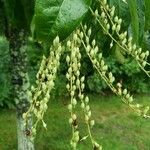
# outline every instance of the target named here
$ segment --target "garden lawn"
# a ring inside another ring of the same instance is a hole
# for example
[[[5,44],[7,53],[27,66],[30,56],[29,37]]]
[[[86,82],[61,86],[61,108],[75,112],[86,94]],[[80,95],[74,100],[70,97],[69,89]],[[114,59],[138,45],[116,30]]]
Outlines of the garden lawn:
[[[92,115],[95,120],[96,124],[92,130],[93,131],[93,135],[98,142],[103,145],[103,150],[150,150],[150,120],[144,119],[139,117],[123,103],[121,103],[121,100],[115,97],[110,96],[106,98],[107,97],[103,97],[96,95],[90,95],[90,104],[92,112]],[[69,143],[71,136],[71,129],[68,123],[69,113],[67,107],[68,101],[62,98],[59,98],[54,100],[49,103],[49,108],[46,114],[45,119],[47,126],[47,132],[40,124],[38,128],[38,132],[35,143],[35,150],[71,150]],[[11,110],[5,110],[1,109],[0,112],[0,150],[17,150],[16,125],[15,111]],[[83,116],[82,112],[79,106],[78,120],[79,125],[80,131],[81,138],[86,135],[86,127],[83,120]],[[89,139],[79,143],[78,150],[92,150],[92,148]],[[149,96],[137,96],[136,101],[142,103],[150,105],[150,100]],[[79,121],[81,119],[83,121]]]

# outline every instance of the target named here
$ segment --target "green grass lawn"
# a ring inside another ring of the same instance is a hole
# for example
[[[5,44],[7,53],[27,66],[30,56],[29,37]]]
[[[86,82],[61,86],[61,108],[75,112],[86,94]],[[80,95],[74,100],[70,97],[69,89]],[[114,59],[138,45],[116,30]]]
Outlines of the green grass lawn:
[[[93,118],[95,119],[96,123],[93,129],[92,129],[94,137],[103,145],[103,150],[150,150],[150,121],[139,117],[135,114],[125,105],[121,103],[120,99],[113,97],[102,98],[99,96],[90,96],[91,100],[90,102],[92,111]],[[35,143],[36,150],[71,150],[69,143],[71,135],[71,129],[68,123],[69,114],[67,108],[67,100],[59,98],[50,102],[48,112],[46,113],[45,120],[47,123],[48,129],[46,132],[40,125],[38,129],[38,134],[36,138],[36,145]],[[0,110],[0,150],[16,150],[17,145],[16,130],[16,124],[15,111],[9,110]],[[89,140],[79,143],[78,150],[92,150]],[[147,104],[150,105],[150,100],[149,96],[137,96],[136,102]],[[86,126],[84,125],[84,121],[79,121],[79,124],[81,136],[86,136]],[[81,120],[82,118],[82,113],[80,110],[78,115]]]

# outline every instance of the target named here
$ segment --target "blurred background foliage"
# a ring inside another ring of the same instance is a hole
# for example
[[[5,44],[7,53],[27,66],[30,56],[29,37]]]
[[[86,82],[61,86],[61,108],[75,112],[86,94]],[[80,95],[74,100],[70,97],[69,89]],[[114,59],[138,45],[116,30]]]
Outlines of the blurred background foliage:
[[[94,20],[93,16],[88,12],[82,24],[87,24],[87,26],[92,28],[92,38],[95,38],[99,46],[110,69],[114,74],[117,82],[121,82],[133,93],[149,93],[150,89],[150,81],[146,75],[142,72],[134,60],[130,57],[125,54],[115,45],[111,48],[110,47],[111,40],[102,30],[99,26]],[[128,31],[128,35],[132,35],[136,38],[135,41],[145,50],[150,50],[150,17],[149,19],[150,14],[150,10],[147,4],[148,0],[143,1],[141,0],[134,0],[132,5],[138,6],[132,10],[128,6],[129,1],[117,0],[108,0],[110,5],[116,7],[116,14],[123,19],[123,25],[121,31]],[[10,68],[9,43],[1,33],[0,40],[0,107],[13,107],[14,103],[11,99],[11,88],[12,88],[10,75],[11,73]],[[85,52],[84,49],[81,49],[82,53],[82,73],[86,78],[86,92],[90,93],[99,94],[105,95],[112,94],[108,87],[107,87],[105,83],[93,69],[92,65]],[[35,77],[43,54],[47,54],[43,47],[38,43],[34,41],[29,37],[27,44],[23,47],[27,50],[29,62],[28,60],[28,68],[30,79],[31,84],[35,84]],[[62,96],[67,96],[66,87],[66,80],[65,76],[67,68],[67,65],[65,61],[65,57],[68,52],[66,51],[61,59],[61,65],[59,69],[58,76],[56,80],[56,84],[55,88],[52,93],[53,93],[53,97]],[[99,4],[95,1],[93,1],[91,8],[96,9]],[[133,14],[136,15],[136,20],[133,15]],[[30,16],[28,13],[26,16]],[[31,20],[31,18],[28,19]]]

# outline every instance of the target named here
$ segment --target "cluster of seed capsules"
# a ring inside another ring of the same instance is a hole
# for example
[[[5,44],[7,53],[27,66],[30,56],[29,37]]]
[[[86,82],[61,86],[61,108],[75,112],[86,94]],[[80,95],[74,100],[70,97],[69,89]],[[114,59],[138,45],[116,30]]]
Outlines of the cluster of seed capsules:
[[[129,55],[133,57],[137,62],[141,69],[150,77],[150,71],[148,71],[144,68],[147,66],[150,66],[150,63],[147,62],[147,59],[149,55],[149,51],[143,51],[142,48],[135,44],[134,40],[133,40],[132,36],[129,36],[127,31],[122,32],[121,30],[122,24],[122,19],[115,15],[115,8],[114,6],[110,7],[107,3],[107,0],[104,0],[100,1],[100,14],[98,10],[94,11],[91,8],[91,11],[95,17],[97,22],[99,23],[103,30],[105,34],[106,34],[110,37],[112,41],[110,44],[110,48],[113,47],[114,43],[118,45],[120,47],[121,51],[125,52]]]
[[[102,78],[114,93],[120,97],[125,104],[126,104],[137,113],[137,114],[146,118],[150,118],[149,114],[148,116],[149,106],[144,106],[139,104],[135,104],[133,98],[133,97],[127,89],[123,88],[122,83],[117,82],[116,83],[115,78],[111,71],[109,71],[109,69],[102,56],[102,54],[97,45],[95,39],[93,39],[92,42],[90,37],[91,35],[91,29],[87,29],[87,27],[85,24],[84,28],[82,25],[82,31],[84,32],[80,32],[79,36],[80,36],[82,43],[93,65],[93,66]]]
[[[71,145],[73,149],[76,149],[77,147],[78,142],[81,141],[85,140],[89,137],[92,143],[93,147],[94,150],[101,150],[101,146],[96,142],[95,141],[92,135],[91,130],[91,129],[95,123],[94,120],[91,119],[91,110],[89,104],[89,97],[84,94],[85,82],[84,84],[85,78],[83,75],[82,77],[80,72],[81,64],[81,55],[80,50],[82,49],[79,49],[81,42],[79,37],[78,36],[79,29],[73,35],[72,40],[67,42],[67,46],[69,50],[70,48],[70,56],[68,55],[67,54],[66,61],[68,65],[69,66],[68,71],[66,74],[66,77],[69,82],[68,83],[66,86],[67,89],[70,94],[71,100],[70,104],[68,106],[69,111],[71,115],[70,119],[69,120],[69,124],[71,125],[72,129],[72,134]],[[78,101],[80,101],[80,107],[81,107],[84,114],[85,121],[87,128],[87,135],[86,135],[83,137],[81,137],[78,127],[79,125],[79,123],[77,119],[77,115],[75,107],[76,107]]]
[[[35,122],[33,124],[32,128],[30,132],[31,133],[30,136],[33,139],[36,134],[36,127],[39,121],[42,121],[44,129],[45,127],[46,129],[46,124],[43,119],[45,113],[48,107],[48,105],[47,104],[50,99],[50,93],[54,86],[54,81],[56,77],[57,70],[60,64],[60,59],[62,51],[62,49],[61,45],[59,41],[59,37],[56,37],[53,42],[53,44],[50,49],[50,53],[48,58],[47,59],[44,55],[40,66],[40,68],[36,76],[36,84],[35,86],[31,86],[31,90],[28,92],[28,96],[31,101],[30,102],[30,106],[27,112],[23,114],[23,118],[26,120],[25,127],[28,123],[28,121],[30,117],[31,117],[35,118]]]

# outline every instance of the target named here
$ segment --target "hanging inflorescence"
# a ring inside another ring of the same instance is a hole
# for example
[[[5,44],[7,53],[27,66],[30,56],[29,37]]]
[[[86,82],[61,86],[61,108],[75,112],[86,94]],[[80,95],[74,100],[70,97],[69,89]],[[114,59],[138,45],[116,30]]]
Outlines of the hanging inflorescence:
[[[134,58],[137,62],[140,68],[146,73],[149,78],[150,76],[150,71],[146,70],[145,68],[146,66],[150,66],[150,63],[147,62],[147,58],[149,55],[149,51],[143,52],[142,48],[137,45],[133,42],[133,40],[132,36],[130,36],[128,37],[127,31],[121,33],[122,19],[115,15],[115,8],[114,6],[110,7],[107,2],[107,0],[101,0],[99,1],[100,5],[100,12],[101,10],[100,14],[97,8],[94,12],[90,7],[90,9],[96,20],[102,28],[105,34],[106,34],[110,37],[112,41],[110,45],[110,49],[112,47],[115,42],[119,47],[120,47],[122,51],[126,52],[126,53]]]
[[[80,32],[79,35],[83,45],[93,65],[93,66],[102,78],[114,93],[121,98],[124,103],[126,104],[132,109],[139,115],[144,117],[145,118],[150,118],[149,114],[148,116],[149,106],[144,107],[144,106],[139,104],[135,104],[133,100],[133,97],[127,89],[124,89],[122,84],[118,82],[118,83],[115,82],[115,78],[113,74],[108,69],[108,67],[104,60],[102,56],[102,54],[97,45],[95,40],[94,38],[90,44],[89,40],[90,42],[90,37],[92,32],[91,29],[87,29],[87,28],[86,24],[83,28],[83,25],[82,28],[83,32]]]
[[[72,134],[71,145],[73,149],[76,149],[78,142],[81,141],[85,140],[89,137],[90,139],[94,150],[101,150],[102,148],[94,139],[91,132],[91,128],[92,128],[95,122],[91,118],[91,110],[89,104],[89,97],[84,94],[85,83],[84,85],[85,78],[83,75],[82,77],[80,71],[81,65],[80,61],[81,59],[81,55],[79,47],[81,44],[80,38],[78,36],[79,29],[78,31],[77,29],[76,33],[73,34],[73,36],[72,40],[67,42],[67,46],[69,50],[70,48],[70,55],[71,56],[67,55],[66,60],[67,63],[69,68],[68,67],[68,72],[66,73],[66,77],[69,82],[66,86],[67,89],[70,94],[70,103],[68,106],[69,111],[71,116],[69,120],[69,124],[71,125],[72,129]],[[80,105],[84,115],[84,119],[87,127],[87,135],[81,138],[78,137],[80,137],[79,133],[80,134],[78,127],[79,126],[78,121],[76,110],[76,108],[75,110],[78,101],[80,101]]]
[[[30,106],[29,110],[25,113],[24,112],[23,117],[26,121],[25,125],[27,125],[30,117],[35,117],[36,119],[36,120],[33,124],[32,129],[30,135],[31,139],[32,137],[33,139],[36,134],[36,127],[39,121],[42,121],[43,127],[46,128],[46,124],[43,119],[45,113],[48,107],[48,105],[47,104],[50,99],[50,93],[54,86],[54,81],[56,77],[57,70],[60,64],[60,57],[62,53],[62,49],[61,45],[59,41],[59,37],[56,37],[53,42],[53,44],[50,49],[50,53],[48,58],[47,59],[44,55],[39,69],[39,70],[36,76],[36,86],[32,86],[30,91],[28,93],[29,99],[31,100],[30,102]]]

